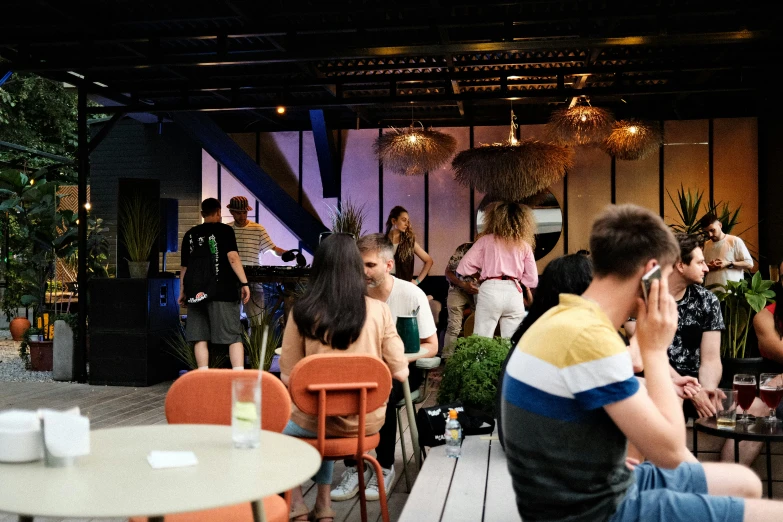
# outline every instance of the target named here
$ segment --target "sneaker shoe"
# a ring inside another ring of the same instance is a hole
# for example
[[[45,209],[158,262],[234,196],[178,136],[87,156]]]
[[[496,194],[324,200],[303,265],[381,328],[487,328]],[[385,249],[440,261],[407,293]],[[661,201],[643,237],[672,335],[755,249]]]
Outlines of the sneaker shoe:
[[[339,485],[335,488],[331,490],[330,495],[332,501],[342,501],[351,499],[358,494],[359,486],[358,472],[357,467],[353,466],[351,467],[347,467],[342,476]],[[372,472],[368,467],[365,467],[365,484],[367,484],[370,479]]]
[[[365,491],[366,499],[369,500],[379,500],[379,491],[377,478],[374,473]],[[389,469],[382,468],[384,485],[387,499],[388,499],[395,476],[394,468],[393,467]]]

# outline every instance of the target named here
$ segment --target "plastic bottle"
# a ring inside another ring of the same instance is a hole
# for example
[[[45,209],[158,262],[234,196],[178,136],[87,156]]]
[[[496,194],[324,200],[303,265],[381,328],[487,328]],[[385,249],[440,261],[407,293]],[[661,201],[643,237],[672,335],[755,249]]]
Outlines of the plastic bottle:
[[[449,409],[449,416],[446,423],[445,435],[446,445],[446,457],[457,458],[461,455],[462,431],[462,427],[458,420],[457,410],[453,409]]]

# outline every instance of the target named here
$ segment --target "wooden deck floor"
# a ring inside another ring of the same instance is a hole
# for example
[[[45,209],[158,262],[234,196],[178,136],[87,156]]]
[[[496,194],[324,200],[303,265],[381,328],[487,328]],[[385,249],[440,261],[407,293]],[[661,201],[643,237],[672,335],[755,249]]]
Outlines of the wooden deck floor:
[[[30,409],[45,408],[64,409],[78,406],[83,414],[90,418],[92,429],[96,429],[120,426],[145,425],[166,423],[163,406],[166,393],[172,382],[161,383],[153,386],[140,388],[63,383],[1,382],[0,387],[0,410],[11,408]],[[408,497],[405,485],[401,448],[398,442],[395,467],[396,471],[396,481],[388,502],[391,521],[397,520]],[[358,496],[352,500],[332,503],[337,515],[334,522],[352,522],[361,520]],[[123,522],[127,519],[59,519],[36,517],[34,522],[59,522],[63,521],[98,522]],[[368,502],[368,520],[375,521],[380,520],[379,502]],[[417,475],[410,453],[410,441],[407,431],[407,418],[403,414],[412,481]],[[306,501],[310,506],[314,503],[315,489],[311,483],[306,486]],[[338,483],[345,467],[339,462],[335,464],[334,483]],[[17,516],[0,513],[0,522],[16,522]],[[434,391],[425,405],[434,403]]]

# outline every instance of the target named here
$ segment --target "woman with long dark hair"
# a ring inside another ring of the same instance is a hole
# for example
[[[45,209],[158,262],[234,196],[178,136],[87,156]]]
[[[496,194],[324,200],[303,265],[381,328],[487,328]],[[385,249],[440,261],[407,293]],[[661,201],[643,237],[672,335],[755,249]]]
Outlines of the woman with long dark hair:
[[[338,351],[373,355],[386,362],[395,380],[404,381],[408,375],[408,362],[404,355],[404,349],[388,306],[382,302],[368,297],[362,259],[354,239],[349,234],[333,234],[322,242],[315,254],[309,283],[304,295],[295,302],[285,328],[280,359],[281,379],[286,385],[295,364],[307,356]],[[293,488],[291,520],[330,520],[336,515],[331,508],[330,490],[334,461],[324,461],[314,479],[317,485],[317,496],[314,509],[311,513],[304,503],[301,488]],[[317,436],[317,418],[303,413],[292,405],[291,419],[283,432],[288,435],[313,438]],[[355,436],[358,428],[358,417],[327,417],[327,435],[340,437]],[[366,416],[366,433],[371,434],[380,430],[385,421],[386,405]]]
[[[560,293],[581,295],[591,283],[593,277],[591,261],[588,256],[581,254],[570,254],[552,260],[544,270],[540,278],[535,297],[527,315],[511,338],[511,349],[503,364],[498,381],[498,389],[496,404],[498,435],[502,445],[503,443],[503,430],[500,403],[502,395],[502,385],[508,361],[521,337],[535,321],[559,303]]]
[[[394,267],[391,274],[400,279],[406,280],[418,285],[424,280],[433,264],[432,258],[416,241],[415,234],[410,222],[409,213],[401,206],[395,206],[390,212],[386,222],[385,233],[394,246]],[[418,257],[425,264],[418,275],[414,276],[414,256]]]
[[[475,242],[459,263],[457,270],[458,275],[477,277],[481,282],[477,299],[474,324],[474,334],[492,338],[499,321],[501,337],[509,338],[518,327],[525,315],[525,289],[537,287],[538,275],[534,255],[536,225],[530,207],[514,202],[499,202],[488,206],[484,235]]]

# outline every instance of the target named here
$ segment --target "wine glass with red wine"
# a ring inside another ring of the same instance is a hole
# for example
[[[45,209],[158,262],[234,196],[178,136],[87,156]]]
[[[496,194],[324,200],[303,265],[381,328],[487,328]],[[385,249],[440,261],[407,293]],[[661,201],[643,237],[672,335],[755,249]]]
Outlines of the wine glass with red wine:
[[[773,425],[778,422],[775,412],[783,397],[783,378],[780,374],[768,373],[762,373],[759,380],[760,384],[760,397],[770,410],[769,417],[765,418],[765,423]]]
[[[751,406],[756,396],[756,377],[752,374],[735,374],[733,380],[733,386],[739,407],[743,410],[742,417],[737,419],[736,423],[746,424],[751,422],[750,417],[747,411]]]

